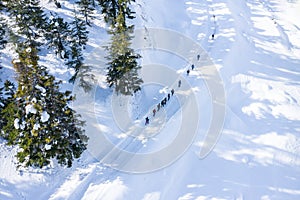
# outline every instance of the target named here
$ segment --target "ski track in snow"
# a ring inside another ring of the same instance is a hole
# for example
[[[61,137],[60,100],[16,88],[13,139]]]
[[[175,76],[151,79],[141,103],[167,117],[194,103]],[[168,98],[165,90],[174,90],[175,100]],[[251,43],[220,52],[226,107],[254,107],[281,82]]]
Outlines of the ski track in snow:
[[[136,0],[137,24],[145,30],[149,27],[173,28],[198,41],[210,56],[218,67],[224,83],[227,94],[226,116],[223,134],[215,149],[207,158],[200,161],[197,157],[204,136],[199,134],[191,148],[171,166],[156,172],[138,175],[123,173],[100,164],[88,152],[70,169],[59,168],[46,172],[34,170],[15,172],[14,156],[15,150],[7,149],[0,143],[0,199],[72,199],[99,199],[103,200],[134,199],[154,200],[165,199],[196,200],[205,199],[299,199],[300,191],[299,185],[300,149],[299,133],[300,129],[300,94],[299,89],[300,59],[299,54],[300,50],[299,23],[283,18],[283,11],[290,4],[282,0],[227,1],[223,0],[213,0],[205,1],[187,0],[176,3],[170,0],[147,2],[143,0]],[[101,125],[100,129],[107,130],[108,137],[115,142],[115,146],[124,150],[136,153],[147,149],[155,149],[163,144],[154,140],[162,136],[158,135],[148,140],[145,144],[133,137],[116,138],[112,133],[119,129],[112,125],[113,119],[103,118],[111,115],[105,103],[106,99],[102,99],[98,102],[102,112],[97,113],[104,119],[95,122]],[[208,115],[212,112],[204,106],[210,103],[202,95],[206,94],[197,75],[193,71],[187,79],[191,85],[201,91],[196,94],[203,112]],[[168,115],[167,122],[170,126],[173,122],[172,117],[180,115],[180,107],[174,107],[175,101],[167,103]],[[174,14],[170,8],[165,8],[159,5],[173,5],[175,11],[182,10],[177,21],[168,21]],[[86,96],[86,107],[95,104],[90,100],[95,97]],[[145,37],[152,47],[157,46],[146,33]],[[119,155],[112,150],[106,156],[114,156],[117,161]],[[93,37],[93,45],[104,42]],[[92,33],[103,32],[103,28],[97,27]],[[141,115],[140,119],[142,124],[146,113],[136,112]],[[185,72],[187,66],[180,66],[180,71]],[[177,63],[170,61],[169,65],[174,67]],[[151,108],[143,108],[139,110],[148,110],[151,114]],[[201,60],[195,67],[201,67]],[[55,73],[56,69],[52,66],[51,71]],[[186,8],[179,7],[183,2]],[[95,108],[91,108],[90,112],[95,112]],[[177,132],[169,126],[171,132]],[[214,33],[215,39],[210,38]],[[62,76],[58,68],[57,73]],[[162,139],[163,143],[169,142]]]

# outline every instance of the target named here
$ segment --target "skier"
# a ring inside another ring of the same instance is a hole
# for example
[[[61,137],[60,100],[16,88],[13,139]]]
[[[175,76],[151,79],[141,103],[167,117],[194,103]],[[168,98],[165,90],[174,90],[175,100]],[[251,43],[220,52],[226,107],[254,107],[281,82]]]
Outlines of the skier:
[[[193,63],[191,66],[192,70],[194,70],[194,66],[195,67]]]
[[[174,94],[174,89],[172,89],[171,91],[172,97]]]
[[[182,86],[181,85],[181,80],[179,80],[178,83],[178,87]]]
[[[198,61],[200,59],[200,55],[198,53],[197,58]]]
[[[149,124],[149,118],[147,116],[145,119],[145,125]]]
[[[153,117],[155,117],[156,111],[156,109],[153,109]]]

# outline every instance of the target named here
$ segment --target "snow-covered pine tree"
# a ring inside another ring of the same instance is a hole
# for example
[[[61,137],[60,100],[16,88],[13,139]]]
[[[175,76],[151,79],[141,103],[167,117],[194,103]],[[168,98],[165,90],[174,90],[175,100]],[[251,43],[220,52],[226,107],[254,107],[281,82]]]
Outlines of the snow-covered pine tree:
[[[35,41],[44,33],[45,27],[47,23],[47,19],[45,14],[42,9],[39,5],[39,0],[28,0],[16,1],[4,0],[6,9],[8,12],[10,17],[14,19],[15,23],[11,25],[19,31],[17,31],[20,36],[25,38],[31,41]]]
[[[118,0],[98,0],[98,2],[102,9],[101,11],[104,16],[105,22],[111,25],[115,24],[115,23],[117,16],[119,8]]]
[[[134,13],[136,12],[131,11],[130,6],[131,3],[136,1],[134,0],[98,0],[98,2],[102,9],[101,11],[104,16],[105,21],[112,26],[114,26],[116,23],[117,18],[119,14],[125,15],[124,16],[125,18],[131,19],[135,18]]]
[[[88,72],[86,71],[89,67],[83,63],[84,59],[82,53],[82,49],[84,49],[86,44],[88,40],[88,33],[85,22],[76,15],[73,22],[72,21],[70,25],[71,27],[70,31],[71,33],[70,37],[71,39],[70,44],[69,59],[66,64],[70,68],[74,69],[75,73],[74,74],[69,81],[72,83],[74,83],[81,69],[82,70],[86,72]],[[84,81],[81,77],[80,81]],[[82,73],[81,76],[82,77]]]
[[[60,82],[56,82],[54,77],[48,74],[45,67],[38,65],[37,49],[33,46],[29,47],[19,45],[18,53],[20,58],[12,63],[18,74],[18,88],[15,95],[14,101],[10,102],[2,111],[5,115],[6,122],[2,129],[2,134],[9,145],[17,145],[19,150],[16,156],[20,164],[24,166],[33,166],[42,167],[48,165],[53,157],[62,165],[71,166],[74,159],[79,157],[86,148],[86,143],[88,138],[84,135],[84,130],[82,129],[84,122],[80,120],[78,115],[68,105],[73,99],[70,91],[62,92],[59,91]]]
[[[123,7],[122,13],[123,11],[125,16],[125,17],[129,19],[134,19],[135,17],[135,12],[133,12],[130,8],[131,3],[136,1],[134,0],[121,0],[120,3],[121,1],[121,6],[119,7]]]
[[[5,133],[1,131],[4,125],[8,123],[7,119],[11,117],[12,115],[9,115],[9,113],[2,112],[10,103],[14,101],[15,88],[12,82],[6,80],[3,87],[0,87],[0,116],[1,114],[0,123],[0,136],[4,138],[6,138],[4,134]],[[13,114],[13,112],[11,113]]]
[[[68,23],[64,21],[64,19],[60,17],[55,14],[51,13],[51,18],[50,16],[45,36],[48,42],[47,44],[49,48],[53,48],[57,56],[58,54],[61,59],[67,59],[69,55],[69,51],[68,46],[70,45],[68,39],[70,32],[69,27],[70,29],[70,27]]]
[[[142,79],[138,77],[138,71],[141,67],[136,60],[140,58],[140,55],[135,53],[133,49],[130,48],[133,30],[134,26],[126,26],[125,16],[123,10],[127,9],[125,5],[122,5],[121,10],[118,15],[116,19],[116,23],[114,27],[110,33],[111,35],[111,42],[109,47],[107,47],[108,53],[107,59],[109,60],[108,64],[107,81],[110,87],[115,86],[116,92],[126,95],[131,95],[140,89],[140,85],[143,83]]]
[[[6,43],[7,43],[7,41],[5,37],[6,31],[6,24],[4,23],[4,19],[0,17],[0,49],[3,49],[4,48]]]
[[[123,65],[123,69],[125,72],[122,76],[122,77],[117,80],[116,79],[115,88],[117,93],[120,93],[124,95],[131,95],[141,89],[140,86],[143,82],[141,78],[138,77],[138,71],[141,67],[137,64],[137,59],[141,57],[137,54],[134,54],[133,50],[132,49],[128,49],[128,51],[124,54],[126,55],[122,55],[115,60],[121,63],[120,64],[119,66]]]
[[[92,0],[77,0],[76,3],[77,4],[79,5],[79,9],[80,15],[81,13],[83,17],[85,22],[88,26],[91,26],[91,22],[95,17],[94,18],[93,14],[95,10],[95,2]]]

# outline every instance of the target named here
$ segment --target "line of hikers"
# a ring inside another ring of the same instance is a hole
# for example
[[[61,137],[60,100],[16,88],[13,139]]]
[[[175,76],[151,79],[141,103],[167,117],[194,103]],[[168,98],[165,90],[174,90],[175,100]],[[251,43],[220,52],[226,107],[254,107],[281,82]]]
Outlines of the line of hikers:
[[[161,108],[162,107],[166,106],[168,100],[169,101],[171,97],[172,96],[173,96],[175,91],[176,90],[172,89],[170,94],[169,92],[166,97],[159,103],[157,104],[157,108],[155,108],[152,110],[153,116],[154,118],[156,114],[156,112],[158,112]],[[148,115],[145,119],[146,121],[145,120],[145,125],[149,124],[150,119],[149,119]],[[179,80],[180,82],[181,84],[181,80]]]
[[[193,69],[194,71],[195,66],[193,63],[191,66],[192,71]],[[199,62],[200,56],[200,54],[197,55],[197,59]],[[190,69],[187,69],[187,75],[189,75],[190,71]]]
[[[174,90],[173,88],[171,91],[171,95],[169,92],[167,95],[161,102],[157,104],[157,110],[155,107],[152,111],[153,115],[154,118],[156,114],[156,112],[157,112],[162,108],[160,107],[164,107],[166,105],[167,101],[169,101],[171,96],[173,96],[175,91]],[[145,125],[149,124],[150,120],[148,116],[145,119]],[[178,88],[182,87],[181,86],[181,80],[179,80],[178,83]],[[195,66],[193,63],[191,66],[192,71],[193,69],[194,71]],[[199,61],[200,58],[200,54],[197,55],[197,60]],[[190,69],[187,70],[187,75],[189,75],[190,71]]]

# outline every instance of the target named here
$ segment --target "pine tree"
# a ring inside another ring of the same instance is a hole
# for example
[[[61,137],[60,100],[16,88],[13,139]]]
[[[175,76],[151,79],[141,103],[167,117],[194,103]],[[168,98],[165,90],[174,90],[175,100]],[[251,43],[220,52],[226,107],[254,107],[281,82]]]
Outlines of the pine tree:
[[[15,95],[14,101],[10,102],[2,111],[6,120],[1,132],[9,145],[15,145],[19,146],[20,150],[17,154],[18,161],[25,166],[33,166],[42,167],[48,165],[53,157],[61,164],[70,167],[74,158],[78,158],[86,148],[86,143],[87,139],[82,128],[84,122],[80,120],[78,115],[68,105],[73,99],[70,91],[62,92],[59,91],[60,82],[56,82],[54,77],[48,74],[45,67],[38,65],[37,49],[33,46],[26,48],[19,44],[19,60],[14,61],[14,66],[18,74],[18,88]]]
[[[102,9],[102,13],[104,16],[105,21],[110,24],[115,24],[115,23],[117,16],[119,8],[118,0],[98,0],[98,2]]]
[[[48,23],[47,31],[45,35],[46,38],[48,42],[48,47],[54,49],[57,56],[58,54],[61,59],[67,59],[69,55],[68,56],[69,52],[68,48],[69,44],[68,38],[70,33],[69,27],[70,28],[69,23],[65,22],[63,18],[59,17],[55,14],[50,13],[52,14],[52,15]]]
[[[29,39],[26,41],[35,42],[41,35],[39,34],[42,34],[46,24],[47,24],[47,19],[45,14],[42,9],[39,5],[39,1],[37,0],[27,0],[17,1],[3,0],[6,4],[7,11],[9,12],[9,16],[14,19],[16,24],[15,25],[18,29],[18,33],[21,37],[25,37],[25,39]]]
[[[3,49],[4,48],[6,43],[7,43],[7,41],[5,37],[6,31],[6,24],[4,23],[4,19],[0,17],[0,49]]]
[[[83,15],[85,22],[88,26],[91,26],[91,19],[92,21],[95,17],[94,18],[93,14],[95,10],[95,5],[93,0],[80,0],[76,1],[76,4],[80,5],[79,6],[79,12]]]
[[[112,26],[114,26],[116,23],[117,18],[120,14],[129,19],[132,19],[136,17],[134,16],[135,12],[131,11],[129,7],[132,2],[135,2],[135,0],[98,0],[99,5],[102,7],[102,13],[104,16],[105,21],[111,25]]]
[[[69,81],[72,83],[74,83],[77,77],[80,70],[87,67],[84,63],[84,59],[82,53],[82,49],[86,47],[85,46],[88,40],[88,32],[86,28],[86,26],[83,20],[82,20],[76,16],[74,20],[71,24],[71,33],[70,38],[71,36],[70,47],[69,59],[66,65],[70,68],[74,69],[75,73],[74,74]]]
[[[2,111],[10,104],[10,103],[14,101],[15,88],[12,82],[11,82],[7,80],[4,84],[4,86],[2,87],[0,87],[0,116],[1,114],[0,123],[0,136],[7,139],[8,138],[4,135],[1,135],[4,133],[1,131],[4,125],[8,123],[7,119],[11,116],[13,116],[6,113]],[[10,114],[14,114],[14,112],[10,112]]]
[[[116,92],[126,95],[131,95],[136,91],[140,90],[140,85],[144,82],[138,76],[138,71],[141,67],[139,66],[137,61],[140,57],[140,55],[135,53],[133,49],[130,48],[130,42],[132,38],[133,26],[126,26],[125,19],[125,15],[119,12],[114,29],[110,32],[112,36],[111,37],[111,45],[107,48],[109,52],[109,56],[107,56],[108,61],[109,59],[108,66],[107,81],[110,87],[115,86]]]

